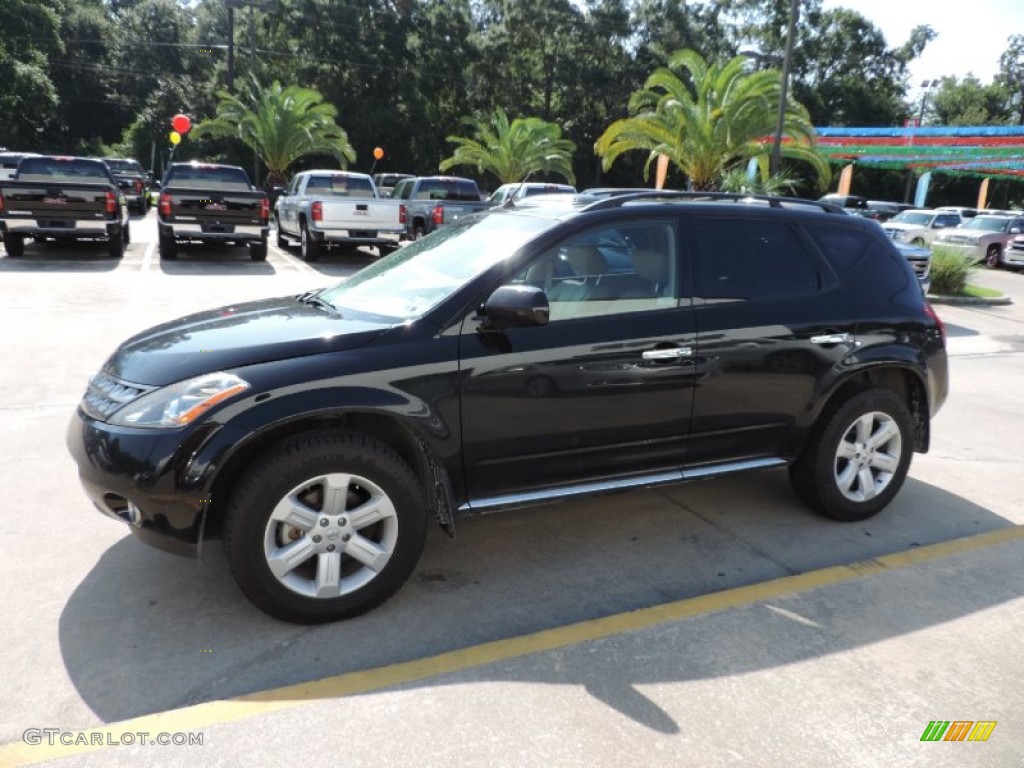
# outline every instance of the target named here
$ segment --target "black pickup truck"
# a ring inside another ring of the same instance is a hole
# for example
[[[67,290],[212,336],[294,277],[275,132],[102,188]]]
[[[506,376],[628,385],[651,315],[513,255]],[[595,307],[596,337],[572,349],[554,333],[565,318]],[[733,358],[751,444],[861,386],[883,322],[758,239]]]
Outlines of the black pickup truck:
[[[138,214],[145,214],[149,206],[149,193],[150,183],[149,178],[139,161],[133,159],[117,158],[103,158],[104,162],[107,164],[126,198],[129,210],[134,208]]]
[[[22,158],[12,179],[0,182],[0,229],[7,254],[11,257],[22,257],[26,238],[33,238],[37,243],[52,239],[60,241],[90,239],[106,239],[111,258],[121,258],[130,238],[127,207],[118,185],[105,163],[98,159],[58,156],[37,156]]]
[[[171,164],[165,172],[158,207],[159,251],[162,259],[172,260],[177,257],[178,242],[197,242],[248,245],[250,256],[254,261],[266,260],[270,209],[268,196],[252,186],[246,173],[241,167],[191,162]]]

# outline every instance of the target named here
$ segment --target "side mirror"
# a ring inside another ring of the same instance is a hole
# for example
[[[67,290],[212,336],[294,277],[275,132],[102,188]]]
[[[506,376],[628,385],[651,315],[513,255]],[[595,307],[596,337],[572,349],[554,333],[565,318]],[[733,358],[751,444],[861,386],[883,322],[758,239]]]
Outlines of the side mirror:
[[[508,328],[541,326],[548,324],[550,317],[550,306],[546,295],[541,288],[531,285],[505,285],[496,289],[488,298],[480,309],[480,313],[485,320],[480,330],[489,331],[502,330]]]
[[[1022,230],[1018,227],[1012,227],[1009,231],[1010,234],[1019,234]]]

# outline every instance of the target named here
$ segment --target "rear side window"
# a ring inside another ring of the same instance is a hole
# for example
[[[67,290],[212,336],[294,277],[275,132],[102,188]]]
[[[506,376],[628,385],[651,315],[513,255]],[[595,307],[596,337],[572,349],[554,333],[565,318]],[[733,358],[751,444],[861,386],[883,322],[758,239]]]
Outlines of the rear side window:
[[[957,215],[944,214],[936,217],[933,227],[937,228],[956,227],[961,223],[961,218]]]
[[[694,237],[699,257],[697,276],[697,296],[714,301],[747,301],[799,296],[819,291],[824,283],[818,262],[788,221],[766,219],[699,218],[694,221]]]
[[[856,267],[871,249],[879,246],[866,232],[856,228],[829,226],[818,224],[806,225],[807,231],[824,254],[834,270],[839,276],[843,276]]]

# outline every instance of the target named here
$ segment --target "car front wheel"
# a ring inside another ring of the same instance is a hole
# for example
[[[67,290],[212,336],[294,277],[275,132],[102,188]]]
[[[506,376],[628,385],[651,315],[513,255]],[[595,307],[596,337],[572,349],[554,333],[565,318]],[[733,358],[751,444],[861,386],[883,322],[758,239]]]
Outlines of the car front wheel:
[[[985,258],[985,264],[988,268],[993,269],[999,268],[1001,264],[1001,255],[999,245],[991,245],[987,250]]]
[[[256,606],[277,619],[300,623],[320,623],[353,617],[380,605],[401,587],[413,570],[422,552],[426,531],[426,513],[414,472],[391,448],[368,436],[356,433],[315,432],[297,436],[258,460],[241,480],[227,510],[224,543],[228,561],[241,589]]]
[[[826,414],[799,458],[790,468],[791,481],[799,499],[826,517],[848,522],[864,520],[878,513],[892,500],[904,482],[912,456],[912,417],[906,405],[893,391],[869,388],[854,395]]]

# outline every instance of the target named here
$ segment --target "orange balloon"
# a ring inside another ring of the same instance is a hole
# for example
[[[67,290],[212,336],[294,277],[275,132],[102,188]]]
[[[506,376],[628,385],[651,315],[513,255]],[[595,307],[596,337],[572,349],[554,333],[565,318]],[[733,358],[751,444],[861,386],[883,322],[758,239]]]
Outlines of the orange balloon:
[[[379,147],[375,147],[373,151],[373,155],[375,159],[379,160],[384,157],[384,152],[383,148]]]

